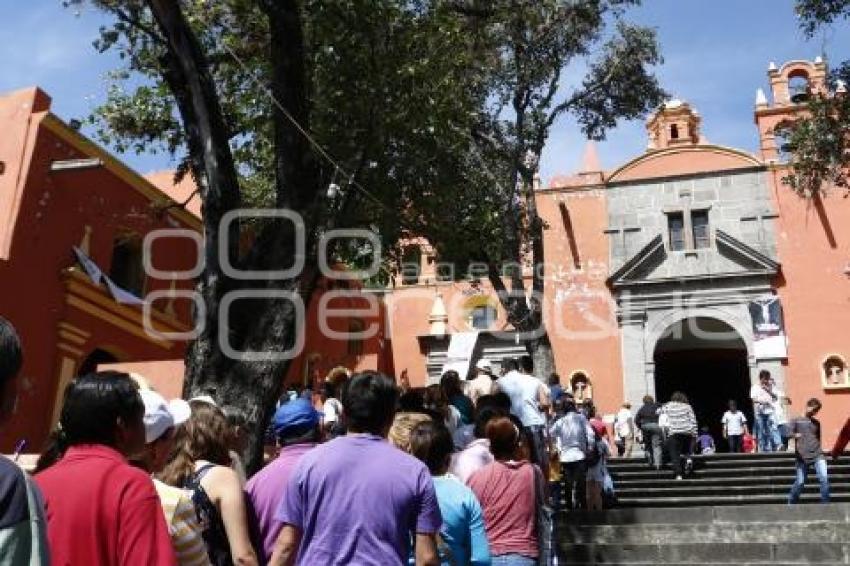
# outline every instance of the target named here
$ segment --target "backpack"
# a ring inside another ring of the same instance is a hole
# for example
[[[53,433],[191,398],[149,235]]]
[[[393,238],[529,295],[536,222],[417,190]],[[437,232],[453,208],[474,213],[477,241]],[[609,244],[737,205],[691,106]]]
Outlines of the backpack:
[[[587,467],[591,467],[597,465],[601,459],[601,455],[598,446],[598,442],[593,442],[592,447],[591,445],[585,459]]]

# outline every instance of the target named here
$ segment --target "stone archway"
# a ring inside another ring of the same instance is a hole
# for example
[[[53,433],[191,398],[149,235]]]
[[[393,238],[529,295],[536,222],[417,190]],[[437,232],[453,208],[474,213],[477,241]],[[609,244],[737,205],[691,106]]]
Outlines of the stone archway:
[[[656,395],[661,402],[667,401],[674,392],[681,391],[687,396],[695,412],[700,426],[708,426],[715,438],[719,441],[722,431],[720,420],[727,407],[729,400],[735,400],[752,421],[751,407],[749,400],[750,377],[747,345],[739,333],[727,323],[717,318],[701,317],[690,317],[679,320],[668,327],[657,340],[652,354]]]

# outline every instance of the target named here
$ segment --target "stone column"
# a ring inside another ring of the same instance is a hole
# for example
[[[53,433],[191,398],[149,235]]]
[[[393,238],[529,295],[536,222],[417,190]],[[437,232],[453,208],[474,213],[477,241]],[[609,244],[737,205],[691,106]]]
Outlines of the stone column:
[[[624,401],[630,402],[633,407],[640,407],[644,394],[655,394],[654,363],[651,357],[647,359],[644,344],[645,322],[647,317],[642,313],[635,313],[627,315],[623,314],[620,321],[623,375],[623,393]]]

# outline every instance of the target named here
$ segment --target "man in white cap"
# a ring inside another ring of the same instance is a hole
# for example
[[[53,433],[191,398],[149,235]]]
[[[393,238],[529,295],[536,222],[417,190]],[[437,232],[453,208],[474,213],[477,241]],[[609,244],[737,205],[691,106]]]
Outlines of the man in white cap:
[[[188,403],[180,398],[168,402],[160,395],[151,389],[141,389],[140,394],[144,404],[145,448],[133,461],[153,475],[163,469],[171,453],[174,437],[175,428],[190,418],[191,409]],[[153,481],[163,509],[178,562],[182,566],[205,566],[210,564],[202,536],[202,532],[189,491],[173,487],[154,479]]]
[[[467,383],[467,395],[476,406],[479,398],[484,395],[488,395],[492,393],[495,376],[493,374],[492,366],[490,361],[482,358],[476,364],[476,377]]]

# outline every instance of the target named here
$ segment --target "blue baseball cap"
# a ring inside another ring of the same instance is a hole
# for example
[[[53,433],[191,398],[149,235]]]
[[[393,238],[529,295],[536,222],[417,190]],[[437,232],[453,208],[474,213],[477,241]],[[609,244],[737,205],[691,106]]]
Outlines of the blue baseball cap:
[[[289,430],[307,428],[316,426],[323,414],[315,409],[310,401],[300,398],[282,404],[275,412],[272,421],[272,427],[276,435],[282,434]]]

